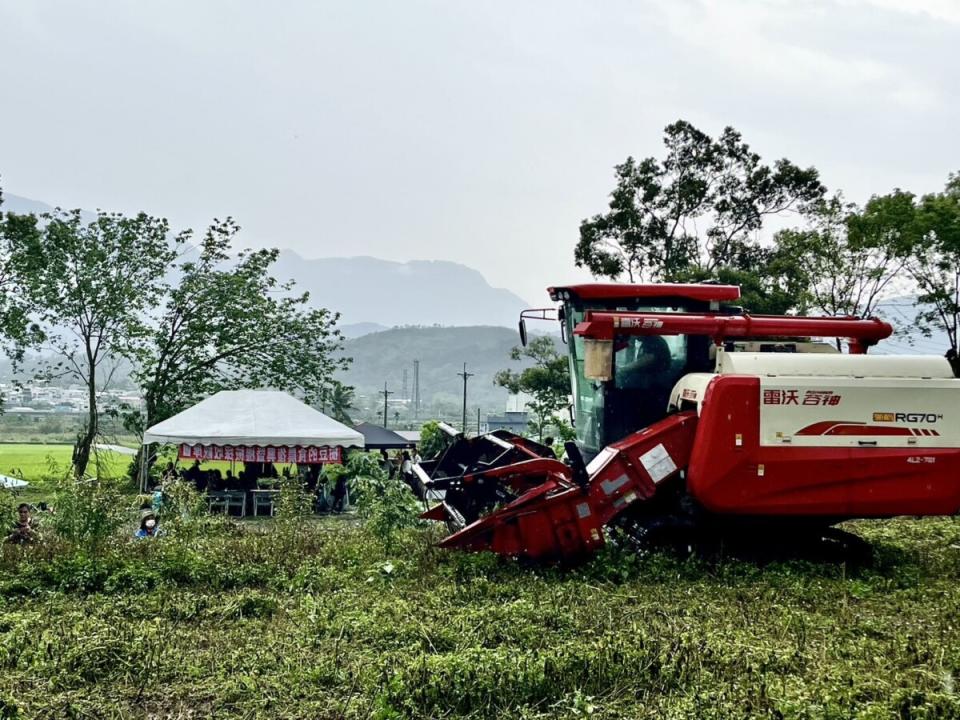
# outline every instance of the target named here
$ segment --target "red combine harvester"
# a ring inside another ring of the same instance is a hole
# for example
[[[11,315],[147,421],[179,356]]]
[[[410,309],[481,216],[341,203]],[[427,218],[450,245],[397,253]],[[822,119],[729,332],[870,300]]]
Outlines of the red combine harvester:
[[[891,325],[876,319],[748,315],[734,304],[741,296],[736,286],[664,284],[644,285],[590,284],[549,289],[559,308],[524,311],[520,337],[526,342],[525,319],[558,319],[568,349],[577,441],[567,444],[567,462],[558,461],[548,447],[502,430],[474,438],[458,437],[443,454],[415,468],[427,497],[439,500],[423,517],[446,522],[452,531],[441,546],[553,562],[577,561],[603,546],[607,534],[635,543],[654,542],[703,527],[740,528],[773,523],[782,531],[823,533],[841,520],[906,515],[949,515],[960,511],[960,384],[948,359],[934,356],[869,356],[866,349],[892,334]],[[819,338],[842,338],[850,351],[844,354]]]

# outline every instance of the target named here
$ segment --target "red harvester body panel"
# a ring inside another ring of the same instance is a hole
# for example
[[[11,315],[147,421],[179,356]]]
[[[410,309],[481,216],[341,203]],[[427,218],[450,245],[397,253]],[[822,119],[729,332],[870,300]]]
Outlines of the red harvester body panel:
[[[760,445],[761,384],[758,377],[729,375],[715,378],[710,384],[702,405],[699,427],[687,474],[687,490],[706,509],[719,514],[818,516],[838,518],[853,517],[887,517],[897,515],[949,515],[960,511],[960,448],[912,447],[781,447]],[[880,426],[867,430],[868,434],[890,433],[899,429]]]

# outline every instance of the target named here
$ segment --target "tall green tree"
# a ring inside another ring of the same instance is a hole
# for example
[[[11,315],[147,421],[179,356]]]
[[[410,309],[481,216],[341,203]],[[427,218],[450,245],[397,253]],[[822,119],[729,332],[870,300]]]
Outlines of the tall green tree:
[[[515,394],[524,393],[531,397],[528,407],[533,417],[529,422],[530,430],[542,442],[547,428],[553,426],[562,436],[569,425],[555,416],[569,406],[569,398],[571,390],[567,358],[559,352],[553,339],[547,335],[534,338],[525,348],[516,347],[511,350],[511,357],[514,361],[531,360],[534,364],[518,372],[507,369],[498,371],[493,382]]]
[[[767,217],[803,210],[822,199],[826,191],[815,168],[802,168],[783,158],[768,166],[742,139],[740,133],[728,126],[716,140],[682,119],[665,128],[666,157],[661,161],[652,157],[638,161],[631,157],[615,168],[616,181],[607,212],[583,220],[575,253],[576,266],[588,268],[595,276],[630,281],[691,281],[745,277],[754,279],[756,294],[752,302],[765,312],[778,282],[791,277],[768,249],[760,247],[757,235]]]
[[[344,402],[349,403],[349,392],[333,377],[350,362],[338,355],[343,340],[335,325],[339,315],[328,310],[309,307],[307,293],[296,293],[293,284],[281,282],[270,273],[279,251],[272,249],[244,251],[233,257],[230,249],[240,227],[230,218],[215,222],[207,229],[195,253],[176,263],[169,274],[175,278],[158,304],[159,309],[137,354],[134,377],[142,389],[145,416],[138,413],[127,418],[128,427],[137,432],[167,418],[208,395],[224,389],[268,387],[292,393],[311,405],[336,404],[342,416]]]
[[[10,268],[5,243],[0,242],[0,347],[4,346],[13,332],[11,328],[15,325],[10,316],[10,293],[7,288],[10,281]],[[0,222],[2,222],[3,216],[2,208],[3,202],[2,186],[0,189]],[[4,409],[4,396],[0,392],[0,415]]]
[[[147,314],[159,301],[163,292],[162,277],[176,253],[176,242],[168,242],[168,222],[142,214],[130,218],[115,214],[100,213],[95,221],[85,225],[78,211],[59,211],[41,216],[6,214],[0,226],[14,284],[14,296],[38,324],[44,352],[56,358],[49,371],[76,380],[86,391],[88,408],[84,426],[78,435],[73,452],[73,474],[79,479],[86,473],[95,440],[99,433],[99,396],[113,376],[109,365],[121,358],[133,359],[148,333]]]
[[[820,204],[808,213],[809,225],[802,229],[789,229],[778,232],[774,238],[776,255],[799,272],[798,286],[803,290],[796,309],[817,312],[831,316],[869,317],[875,314],[878,304],[894,290],[907,290],[904,268],[906,261],[890,243],[865,243],[850,234],[848,225],[858,217],[859,210],[855,205],[847,203],[838,195]]]
[[[30,308],[23,293],[16,292],[17,282],[10,254],[10,245],[5,235],[0,231],[0,350],[10,358],[16,366],[22,358],[24,349],[40,340],[39,327],[30,319]],[[0,188],[0,229],[4,218],[2,210],[3,200],[2,188]],[[0,414],[3,410],[3,397],[0,395]]]
[[[915,319],[916,326],[929,337],[935,329],[946,333],[950,350],[957,354],[960,337],[960,174],[951,174],[943,191],[918,198],[912,193],[898,190],[886,195],[872,197],[862,212],[849,219],[849,232],[858,244],[875,248],[889,248],[903,264],[904,270],[916,285],[918,309]]]
[[[334,384],[332,390],[329,394],[329,400],[324,405],[334,419],[347,424],[354,424],[351,415],[351,411],[355,397],[355,392],[353,387],[347,386],[338,382]]]

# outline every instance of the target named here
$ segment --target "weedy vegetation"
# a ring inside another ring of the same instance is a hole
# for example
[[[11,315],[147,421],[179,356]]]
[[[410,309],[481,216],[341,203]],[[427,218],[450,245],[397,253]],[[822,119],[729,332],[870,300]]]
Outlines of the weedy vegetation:
[[[28,546],[3,545],[0,557],[0,718],[651,718],[943,718],[960,716],[960,525],[953,518],[852,523],[848,528],[872,542],[874,559],[860,566],[787,557],[765,562],[725,555],[684,559],[655,552],[640,558],[610,549],[578,569],[533,568],[492,556],[441,551],[434,546],[440,532],[377,505],[395,492],[372,467],[359,495],[367,504],[362,513],[318,518],[304,514],[301,488],[285,487],[280,517],[260,523],[240,523],[196,513],[198,499],[187,486],[171,489],[161,522],[167,533],[157,540],[134,541],[131,513],[117,518],[124,499],[82,486],[59,488],[57,518],[46,518],[42,542]],[[8,497],[0,505],[7,523],[14,508]]]

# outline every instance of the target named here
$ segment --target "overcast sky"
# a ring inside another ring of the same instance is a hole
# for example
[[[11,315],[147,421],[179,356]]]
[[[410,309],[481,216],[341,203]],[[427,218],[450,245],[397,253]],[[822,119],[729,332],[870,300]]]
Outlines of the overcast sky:
[[[939,190],[950,171],[960,170],[960,0],[610,1],[476,2],[394,0],[327,2],[88,1],[0,0],[0,173],[5,191],[64,206],[166,215],[178,227],[201,227],[211,217],[231,214],[242,223],[244,245],[288,247],[308,257],[368,255],[389,259],[443,259],[466,263],[535,304],[544,302],[546,285],[585,277],[573,268],[572,251],[581,218],[603,210],[612,184],[612,166],[628,156],[660,155],[663,126],[684,117],[712,135],[731,124],[768,160],[783,156],[820,169],[824,183],[859,202],[897,186],[919,192]]]

